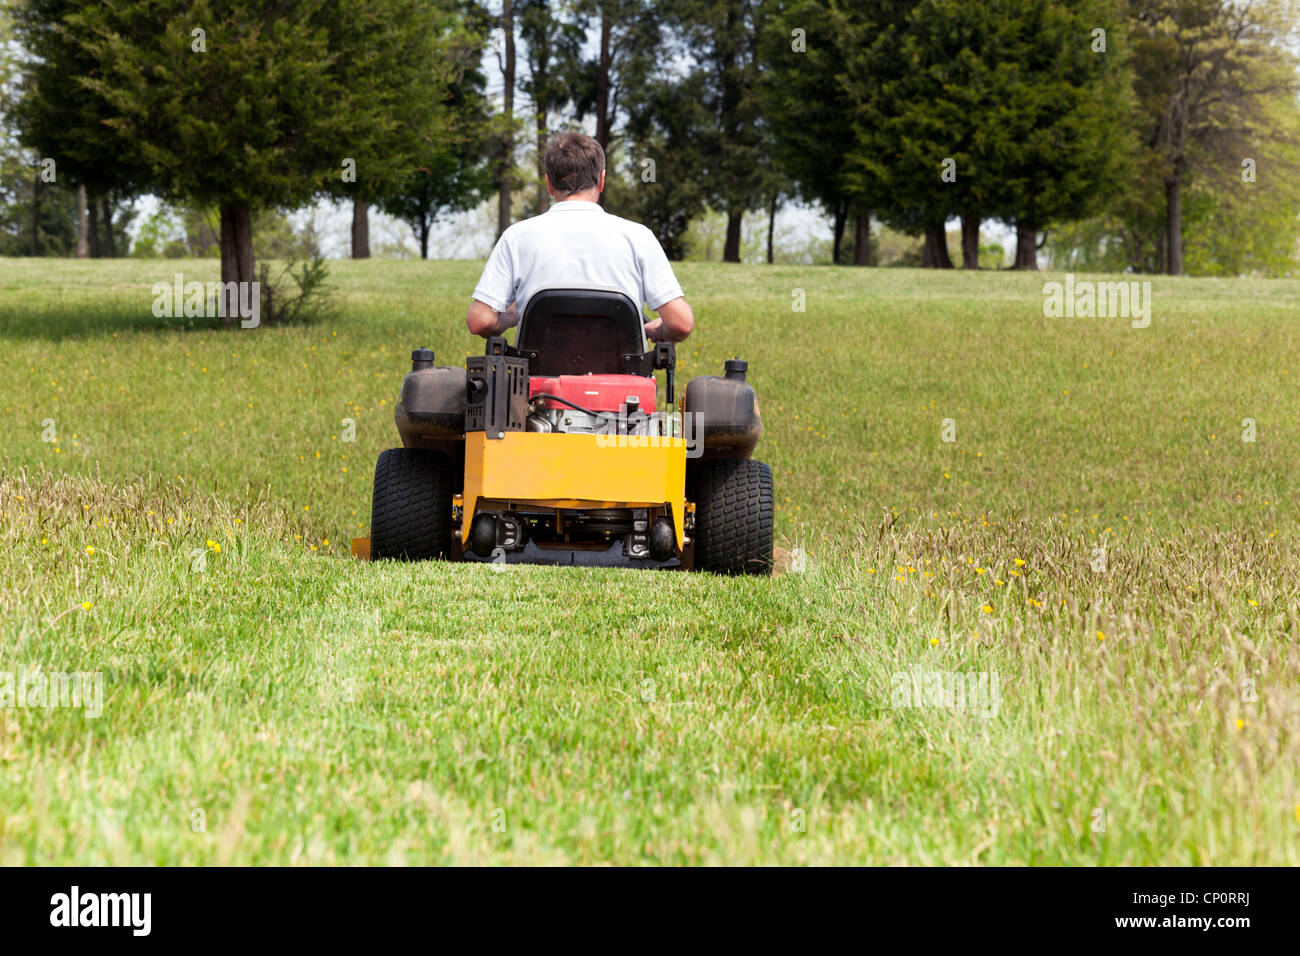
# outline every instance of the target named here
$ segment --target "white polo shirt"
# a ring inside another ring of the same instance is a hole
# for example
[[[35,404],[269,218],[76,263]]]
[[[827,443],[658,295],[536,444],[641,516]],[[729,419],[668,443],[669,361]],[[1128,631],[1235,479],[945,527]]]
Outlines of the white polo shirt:
[[[513,302],[521,317],[531,296],[550,287],[624,292],[641,309],[644,303],[654,310],[683,294],[662,247],[648,227],[607,213],[598,203],[580,200],[556,201],[546,213],[516,223],[503,232],[489,258],[472,297],[501,313]]]

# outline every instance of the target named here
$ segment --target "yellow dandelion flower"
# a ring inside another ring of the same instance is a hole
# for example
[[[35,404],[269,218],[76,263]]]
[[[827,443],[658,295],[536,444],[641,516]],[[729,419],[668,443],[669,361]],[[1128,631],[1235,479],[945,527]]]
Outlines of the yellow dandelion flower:
[[[94,546],[86,546],[85,552],[88,556],[92,556],[95,554],[95,550]]]
[[[1243,730],[1246,725],[1246,721],[1242,719],[1237,719],[1235,723],[1238,730]]]
[[[937,646],[940,639],[932,637],[930,640],[931,646]]]
[[[990,614],[993,613],[993,606],[986,604],[982,606],[982,610],[986,613]]]
[[[93,606],[93,602],[89,601],[81,603],[81,607],[85,610],[90,610]]]
[[[1100,630],[1096,631],[1096,636],[1098,641],[1103,641],[1106,639],[1104,633]]]
[[[1024,567],[1026,563],[1023,559],[1017,558],[1014,560],[1014,564],[1018,567]]]

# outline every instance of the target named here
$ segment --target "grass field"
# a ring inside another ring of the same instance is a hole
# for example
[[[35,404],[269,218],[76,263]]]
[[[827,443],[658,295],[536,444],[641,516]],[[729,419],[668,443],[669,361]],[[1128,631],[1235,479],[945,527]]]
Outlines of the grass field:
[[[182,268],[189,279],[216,279],[216,262],[1,260],[0,265],[0,671],[101,671],[105,698],[98,720],[72,708],[0,707],[0,863],[671,863],[1300,864],[1300,282],[1154,279],[1154,320],[1044,318],[1043,276],[688,264],[679,268],[699,329],[679,351],[679,382],[744,356],[765,417],[758,454],[777,475],[778,545],[807,554],[807,568],[760,580],[620,571],[356,563],[347,542],[366,533],[374,456],[397,442],[391,410],[413,346],[431,346],[448,365],[481,348],[462,326],[477,263],[334,263],[342,314],[308,327],[219,330],[206,320],[154,319],[150,287]],[[948,675],[986,675],[989,706],[936,706],[922,690]]]

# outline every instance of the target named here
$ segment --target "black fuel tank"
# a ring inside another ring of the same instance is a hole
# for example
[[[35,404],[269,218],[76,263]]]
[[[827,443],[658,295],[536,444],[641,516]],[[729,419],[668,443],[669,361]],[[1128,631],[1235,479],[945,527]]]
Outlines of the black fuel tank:
[[[421,447],[431,443],[463,440],[465,425],[466,391],[466,374],[464,368],[434,366],[434,353],[427,349],[417,349],[412,354],[412,371],[405,376],[395,411],[395,421],[405,447]]]
[[[701,459],[741,459],[751,457],[762,430],[758,402],[754,390],[746,381],[747,363],[735,359],[725,362],[725,376],[701,376],[693,378],[687,384],[682,403],[683,413],[698,413],[703,417],[697,428],[702,428],[703,448]]]

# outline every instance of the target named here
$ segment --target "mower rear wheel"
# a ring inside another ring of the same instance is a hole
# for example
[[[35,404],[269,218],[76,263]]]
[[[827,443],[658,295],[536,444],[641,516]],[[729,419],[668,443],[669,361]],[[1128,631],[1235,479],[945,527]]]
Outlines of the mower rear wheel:
[[[701,462],[694,482],[695,520],[694,564],[697,569],[722,574],[769,575],[772,570],[773,551],[774,497],[772,475],[768,465],[752,459],[727,459]]]
[[[371,559],[421,560],[446,557],[450,546],[452,512],[452,461],[447,455],[426,449],[396,448],[381,452],[376,467],[372,500]]]

